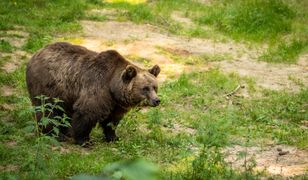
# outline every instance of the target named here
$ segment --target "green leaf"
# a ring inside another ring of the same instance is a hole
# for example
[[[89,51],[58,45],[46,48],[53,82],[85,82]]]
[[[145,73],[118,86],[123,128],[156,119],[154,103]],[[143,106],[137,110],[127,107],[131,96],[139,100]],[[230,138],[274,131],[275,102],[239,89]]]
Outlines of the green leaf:
[[[30,133],[34,131],[35,127],[33,125],[29,125],[24,128],[23,129],[24,132],[26,133]]]
[[[57,137],[59,134],[59,128],[55,127],[53,127],[53,131],[56,135]]]
[[[40,123],[42,125],[45,127],[50,123],[50,119],[46,117],[42,117],[44,118],[41,118]]]

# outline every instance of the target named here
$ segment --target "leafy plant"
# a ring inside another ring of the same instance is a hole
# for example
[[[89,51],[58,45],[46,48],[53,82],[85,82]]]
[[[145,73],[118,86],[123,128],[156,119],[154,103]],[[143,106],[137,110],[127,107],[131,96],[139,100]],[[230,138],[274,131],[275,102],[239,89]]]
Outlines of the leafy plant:
[[[41,114],[41,119],[37,119],[36,115],[33,121],[28,122],[28,126],[24,127],[24,131],[29,132],[34,131],[35,135],[35,146],[36,151],[33,155],[31,152],[29,159],[24,163],[24,167],[31,169],[32,175],[34,177],[47,175],[47,166],[45,160],[47,155],[52,153],[50,151],[51,145],[59,146],[58,142],[55,138],[59,137],[59,127],[70,127],[69,118],[65,114],[63,108],[59,105],[62,101],[54,97],[51,102],[49,102],[50,98],[43,95],[35,97],[40,100],[41,104],[42,105],[34,107],[33,113],[37,113]],[[54,127],[46,134],[42,133],[42,128],[46,128],[49,124]],[[59,110],[64,113],[62,117],[60,116],[52,116],[55,110]]]
[[[153,164],[147,161],[139,159],[135,159],[137,160],[126,160],[128,161],[117,162],[107,165],[104,169],[101,176],[80,175],[72,177],[72,180],[83,180],[96,179],[117,180],[123,179],[130,180],[142,179],[145,180],[153,180],[157,179],[158,175],[158,168]]]

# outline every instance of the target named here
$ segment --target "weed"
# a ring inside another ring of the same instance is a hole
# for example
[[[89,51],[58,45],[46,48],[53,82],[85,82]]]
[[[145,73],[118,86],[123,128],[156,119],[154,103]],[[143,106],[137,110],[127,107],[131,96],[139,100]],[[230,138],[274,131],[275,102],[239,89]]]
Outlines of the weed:
[[[33,121],[28,122],[26,127],[23,130],[27,133],[34,131],[36,136],[34,143],[35,153],[30,155],[26,161],[23,166],[31,170],[30,176],[34,177],[38,177],[47,175],[47,165],[44,159],[47,154],[52,154],[50,151],[51,145],[55,145],[59,146],[59,143],[54,139],[59,136],[59,132],[61,127],[70,127],[69,119],[64,113],[63,117],[57,116],[51,117],[55,110],[59,110],[64,111],[60,105],[59,105],[62,101],[58,99],[53,99],[53,103],[46,102],[50,99],[48,97],[41,95],[43,96],[35,97],[41,101],[41,105],[35,107],[33,113],[40,113],[42,119],[38,120],[36,115]],[[45,128],[50,125],[54,127],[46,134],[50,134],[51,136],[42,133],[42,128]]]
[[[278,45],[271,47],[263,54],[259,57],[260,60],[273,63],[296,63],[299,55],[302,52],[308,47],[308,41],[302,40],[293,40],[290,42],[284,42],[278,43]]]
[[[110,164],[105,167],[104,168],[101,176],[80,175],[72,177],[73,180],[97,179],[126,179],[130,180],[139,179],[153,180],[157,179],[158,173],[158,169],[155,165],[144,160],[130,160],[122,162],[117,162]]]
[[[23,47],[23,49],[33,53],[34,52],[41,48],[42,47],[46,44],[52,40],[51,36],[44,35],[38,34],[36,35],[31,35]]]
[[[11,59],[11,56],[4,56],[0,58],[0,66],[4,66],[2,65],[7,62]]]
[[[2,39],[0,39],[0,51],[5,52],[12,52],[14,48],[13,47],[9,42]]]

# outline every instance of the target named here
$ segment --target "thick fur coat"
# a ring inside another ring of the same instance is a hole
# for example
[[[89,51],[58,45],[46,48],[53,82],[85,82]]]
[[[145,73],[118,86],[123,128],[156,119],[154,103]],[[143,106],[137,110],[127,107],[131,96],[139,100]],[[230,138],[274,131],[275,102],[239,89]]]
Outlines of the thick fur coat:
[[[158,106],[160,101],[157,95],[157,83],[156,78],[160,71],[159,66],[155,65],[152,69],[146,70],[139,68],[123,58],[117,51],[110,50],[99,53],[87,49],[83,47],[62,42],[58,42],[47,46],[39,51],[32,57],[27,66],[26,77],[27,85],[31,100],[34,106],[39,106],[41,102],[34,97],[44,95],[51,98],[58,98],[65,102],[62,105],[66,113],[71,119],[71,129],[65,128],[60,129],[61,135],[66,135],[71,134],[77,144],[82,144],[89,140],[89,134],[98,122],[102,128],[107,141],[116,140],[115,128],[126,112],[143,101],[147,101],[149,106]],[[51,124],[46,127],[42,127],[45,133],[49,132],[53,127]],[[61,112],[54,111],[53,116],[59,115]],[[41,114],[37,112],[37,119],[41,119]]]

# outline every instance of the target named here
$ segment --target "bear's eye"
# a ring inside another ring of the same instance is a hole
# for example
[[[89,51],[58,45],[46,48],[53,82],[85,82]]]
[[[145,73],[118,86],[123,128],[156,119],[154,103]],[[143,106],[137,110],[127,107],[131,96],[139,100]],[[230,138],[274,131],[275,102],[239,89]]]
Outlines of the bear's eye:
[[[155,86],[153,86],[154,91],[157,92],[157,87]]]
[[[146,86],[146,87],[143,88],[143,91],[149,91],[150,89],[150,88]]]

